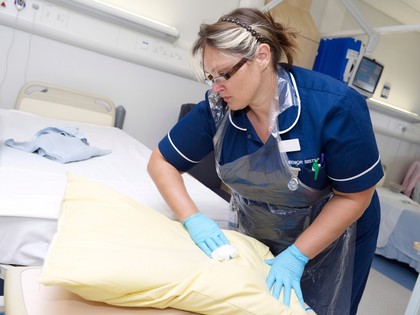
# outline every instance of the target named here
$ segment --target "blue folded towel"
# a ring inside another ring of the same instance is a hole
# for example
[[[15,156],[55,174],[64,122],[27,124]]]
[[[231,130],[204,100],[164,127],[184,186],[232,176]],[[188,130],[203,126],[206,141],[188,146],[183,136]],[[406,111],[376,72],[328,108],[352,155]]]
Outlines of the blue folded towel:
[[[60,128],[52,127],[48,127],[37,132],[34,136],[31,141],[23,142],[16,142],[12,139],[6,140],[5,145],[24,151],[32,153],[36,153],[42,156],[60,163],[66,163],[84,160],[97,156],[101,156],[111,153],[111,150],[104,150],[90,146],[87,140],[77,128],[69,127]]]

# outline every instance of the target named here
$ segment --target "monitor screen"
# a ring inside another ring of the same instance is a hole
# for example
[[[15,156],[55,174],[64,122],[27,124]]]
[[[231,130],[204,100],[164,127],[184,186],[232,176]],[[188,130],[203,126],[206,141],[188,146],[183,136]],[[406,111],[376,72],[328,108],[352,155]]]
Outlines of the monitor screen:
[[[358,66],[354,75],[353,80],[351,80],[350,85],[358,91],[363,95],[367,97],[371,97],[375,91],[383,70],[384,66],[375,60],[367,57],[363,56]]]

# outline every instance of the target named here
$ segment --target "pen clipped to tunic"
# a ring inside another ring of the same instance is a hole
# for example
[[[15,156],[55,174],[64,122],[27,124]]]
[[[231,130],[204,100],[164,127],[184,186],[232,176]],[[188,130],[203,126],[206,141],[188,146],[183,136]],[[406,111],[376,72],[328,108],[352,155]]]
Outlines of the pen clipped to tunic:
[[[321,153],[320,158],[313,162],[312,167],[312,171],[314,171],[314,180],[316,181],[318,178],[320,168],[324,165],[324,155],[325,154]]]

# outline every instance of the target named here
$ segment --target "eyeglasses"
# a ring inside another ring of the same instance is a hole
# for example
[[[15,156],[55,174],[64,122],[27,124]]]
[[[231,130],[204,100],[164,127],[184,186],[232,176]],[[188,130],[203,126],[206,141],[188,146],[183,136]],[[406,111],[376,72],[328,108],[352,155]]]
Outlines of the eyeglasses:
[[[205,80],[205,83],[211,86],[213,86],[214,83],[221,84],[225,83],[228,80],[249,60],[246,58],[242,58],[239,62],[232,67],[229,71],[216,77],[213,77],[210,73]]]

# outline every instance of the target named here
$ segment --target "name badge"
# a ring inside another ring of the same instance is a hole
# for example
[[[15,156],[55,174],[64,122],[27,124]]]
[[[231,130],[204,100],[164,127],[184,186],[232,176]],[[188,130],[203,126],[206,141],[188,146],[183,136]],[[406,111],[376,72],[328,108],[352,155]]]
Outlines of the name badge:
[[[280,151],[283,152],[293,152],[300,151],[301,149],[299,139],[291,139],[289,140],[284,140],[280,141]]]

